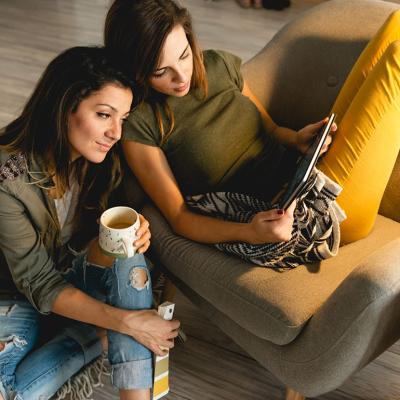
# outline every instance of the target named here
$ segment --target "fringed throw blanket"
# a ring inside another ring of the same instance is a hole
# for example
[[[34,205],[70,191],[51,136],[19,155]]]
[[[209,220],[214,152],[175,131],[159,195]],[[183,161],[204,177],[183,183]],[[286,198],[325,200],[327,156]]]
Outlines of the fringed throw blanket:
[[[103,386],[102,380],[102,376],[110,376],[109,365],[106,359],[107,356],[104,352],[102,355],[88,365],[84,366],[80,372],[70,378],[57,392],[52,398],[55,400],[90,400],[92,397],[94,388]]]
[[[341,187],[330,179],[320,171],[316,169],[310,177],[302,194],[297,200],[297,204],[294,213],[294,221],[291,239],[287,242],[269,243],[254,245],[242,242],[232,242],[215,244],[218,249],[238,256],[255,264],[280,270],[291,269],[301,264],[319,261],[336,255],[339,247],[340,239],[339,223],[346,218],[344,212],[337,204],[335,200],[341,191]],[[214,192],[205,194],[187,197],[186,201],[189,208],[199,213],[226,220],[246,223],[250,222],[256,213],[276,208],[277,205],[244,194],[228,192]]]

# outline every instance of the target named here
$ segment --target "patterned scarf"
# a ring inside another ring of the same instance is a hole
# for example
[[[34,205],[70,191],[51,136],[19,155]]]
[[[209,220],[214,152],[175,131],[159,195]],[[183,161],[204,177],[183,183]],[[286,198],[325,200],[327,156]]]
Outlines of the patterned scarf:
[[[294,220],[291,239],[287,242],[267,243],[256,245],[243,242],[235,242],[219,243],[215,245],[219,250],[234,254],[252,263],[279,270],[292,269],[302,264],[319,261],[336,255],[339,247],[340,239],[340,232],[339,225],[346,217],[344,212],[338,205],[335,200],[343,189],[319,170],[315,169],[301,195],[298,199],[294,213]],[[277,205],[248,195],[230,192],[213,192],[205,194],[186,197],[186,203],[191,210],[209,216],[224,220],[247,223],[259,212],[277,208]]]

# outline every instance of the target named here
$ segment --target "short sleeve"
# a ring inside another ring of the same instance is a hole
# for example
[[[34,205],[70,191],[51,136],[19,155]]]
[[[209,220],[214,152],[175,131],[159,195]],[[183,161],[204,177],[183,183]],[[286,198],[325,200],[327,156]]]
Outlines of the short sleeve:
[[[154,113],[148,104],[143,103],[143,104],[133,111],[131,113],[123,126],[123,140],[129,140],[148,145],[158,147],[160,147],[161,141],[161,137]]]
[[[242,61],[239,57],[228,52],[219,50],[214,51],[221,57],[227,69],[229,75],[231,79],[239,89],[241,91],[242,91],[244,83],[243,77],[240,70]]]

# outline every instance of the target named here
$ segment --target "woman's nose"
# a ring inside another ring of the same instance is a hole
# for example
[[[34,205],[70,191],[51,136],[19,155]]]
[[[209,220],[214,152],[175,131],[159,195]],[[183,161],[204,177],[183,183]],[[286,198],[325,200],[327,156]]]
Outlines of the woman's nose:
[[[122,127],[120,123],[114,120],[112,124],[106,132],[106,136],[109,138],[114,140],[117,141],[121,138],[122,132]]]
[[[177,68],[175,71],[175,81],[181,83],[186,83],[187,79],[187,76],[185,72],[182,68]]]

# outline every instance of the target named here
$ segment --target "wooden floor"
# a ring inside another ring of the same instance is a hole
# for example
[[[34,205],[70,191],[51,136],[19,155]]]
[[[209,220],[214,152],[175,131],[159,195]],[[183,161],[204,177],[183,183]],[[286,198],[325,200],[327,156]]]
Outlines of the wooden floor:
[[[58,52],[72,45],[101,43],[104,17],[109,4],[108,0],[0,0],[0,126],[6,124],[18,113],[45,66]],[[189,340],[183,345],[178,343],[171,355],[171,392],[167,399],[174,400],[271,400],[284,398],[284,388],[278,380],[249,357],[225,335],[205,319],[183,296],[178,294],[176,314],[181,320]],[[232,51],[246,60],[256,54],[281,26],[304,10],[325,0],[292,0],[292,6],[282,12],[262,10],[245,10],[238,7],[234,0],[183,0],[191,11],[201,43],[204,48],[218,48]],[[324,400],[359,399],[366,400],[391,400],[400,399],[400,344],[397,343],[339,389],[317,399]],[[107,385],[96,390],[93,398],[97,400],[118,399],[112,388]]]
[[[102,42],[102,29],[106,12],[110,4],[110,0],[0,0],[0,126],[2,126],[18,113],[41,73],[50,60],[63,49],[77,45],[97,44]],[[263,47],[279,28],[302,11],[324,0],[293,0],[293,6],[282,12],[248,9],[241,9],[234,0],[183,0],[182,2],[192,11],[195,27],[203,47],[229,50],[247,60]]]

